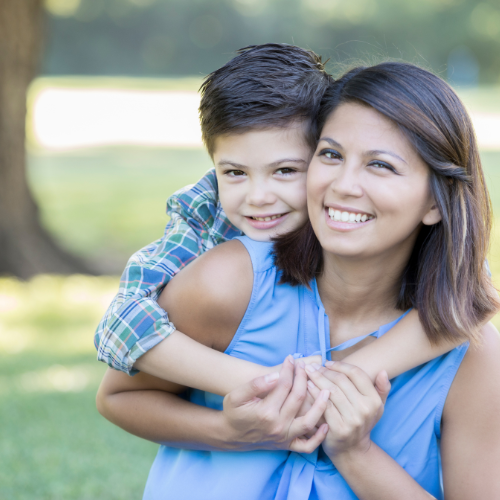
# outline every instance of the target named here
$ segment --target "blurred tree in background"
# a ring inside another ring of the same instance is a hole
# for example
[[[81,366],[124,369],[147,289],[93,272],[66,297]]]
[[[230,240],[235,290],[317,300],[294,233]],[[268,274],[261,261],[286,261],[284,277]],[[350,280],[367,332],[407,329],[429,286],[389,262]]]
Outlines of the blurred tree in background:
[[[401,58],[425,66],[443,76],[461,83],[497,83],[500,77],[500,0],[421,0],[416,3],[397,0],[73,0],[46,0],[49,16],[49,39],[43,66],[44,74],[108,74],[173,76],[180,75],[207,74],[227,61],[239,47],[268,42],[291,43],[310,48],[336,62],[352,62],[357,59],[372,62],[385,57]]]
[[[500,83],[500,0],[421,0],[417,3],[397,0],[5,0],[0,0],[0,200],[0,274],[11,274],[25,278],[41,272],[74,272],[87,270],[83,264],[58,247],[40,224],[37,208],[27,186],[25,171],[25,142],[26,89],[36,74],[49,75],[117,75],[167,77],[208,74],[231,58],[237,49],[247,45],[274,42],[292,43],[312,49],[331,61],[334,72],[356,63],[372,63],[389,58],[403,59],[427,67],[459,87]]]
[[[39,222],[38,210],[27,185],[25,165],[25,137],[26,91],[38,68],[42,35],[43,7],[42,0],[0,0],[0,211],[0,274],[10,274],[25,278],[41,272],[63,272],[82,271],[87,270],[79,261],[60,249]]]

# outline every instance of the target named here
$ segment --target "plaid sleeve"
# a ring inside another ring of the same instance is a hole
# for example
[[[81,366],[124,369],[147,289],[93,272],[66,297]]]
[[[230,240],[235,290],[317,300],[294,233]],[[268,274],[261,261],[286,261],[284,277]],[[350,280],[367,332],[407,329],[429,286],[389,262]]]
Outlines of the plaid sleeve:
[[[220,242],[241,234],[226,218],[218,202],[218,195],[215,175],[212,169],[198,183],[178,191],[168,200],[167,211],[171,218],[167,226],[163,237],[135,253],[128,262],[120,282],[119,290],[97,328],[94,341],[98,354],[98,360],[105,362],[111,367],[129,374],[134,374],[133,365],[139,357],[171,334],[176,329],[168,319],[168,315],[157,303],[158,296],[171,278],[198,256]]]

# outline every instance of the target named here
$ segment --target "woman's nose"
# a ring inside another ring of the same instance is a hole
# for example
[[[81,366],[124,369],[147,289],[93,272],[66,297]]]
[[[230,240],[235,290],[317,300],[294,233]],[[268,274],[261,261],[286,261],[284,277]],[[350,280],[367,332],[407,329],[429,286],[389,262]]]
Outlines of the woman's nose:
[[[336,177],[333,180],[331,184],[331,189],[341,196],[346,197],[358,197],[362,196],[363,192],[361,185],[361,173],[360,169],[353,165],[344,164],[338,169]]]

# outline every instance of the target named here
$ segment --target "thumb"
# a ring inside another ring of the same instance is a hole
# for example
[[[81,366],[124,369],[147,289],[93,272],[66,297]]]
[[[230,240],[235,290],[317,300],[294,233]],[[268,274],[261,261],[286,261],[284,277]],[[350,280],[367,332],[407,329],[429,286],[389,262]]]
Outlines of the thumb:
[[[384,370],[379,372],[375,380],[375,387],[378,393],[381,398],[384,405],[385,405],[387,398],[391,388],[391,385],[389,381],[387,372]]]
[[[275,372],[270,374],[253,379],[253,380],[234,389],[225,397],[225,402],[232,407],[238,407],[255,400],[266,396],[275,386],[279,378],[279,373]]]

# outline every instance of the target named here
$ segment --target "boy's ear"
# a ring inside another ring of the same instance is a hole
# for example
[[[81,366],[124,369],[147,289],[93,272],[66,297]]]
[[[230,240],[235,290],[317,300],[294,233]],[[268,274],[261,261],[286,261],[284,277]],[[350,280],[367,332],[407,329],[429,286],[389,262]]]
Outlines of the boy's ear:
[[[424,216],[422,220],[422,223],[426,225],[433,225],[441,221],[442,217],[436,203],[435,204],[434,200],[429,210]]]

